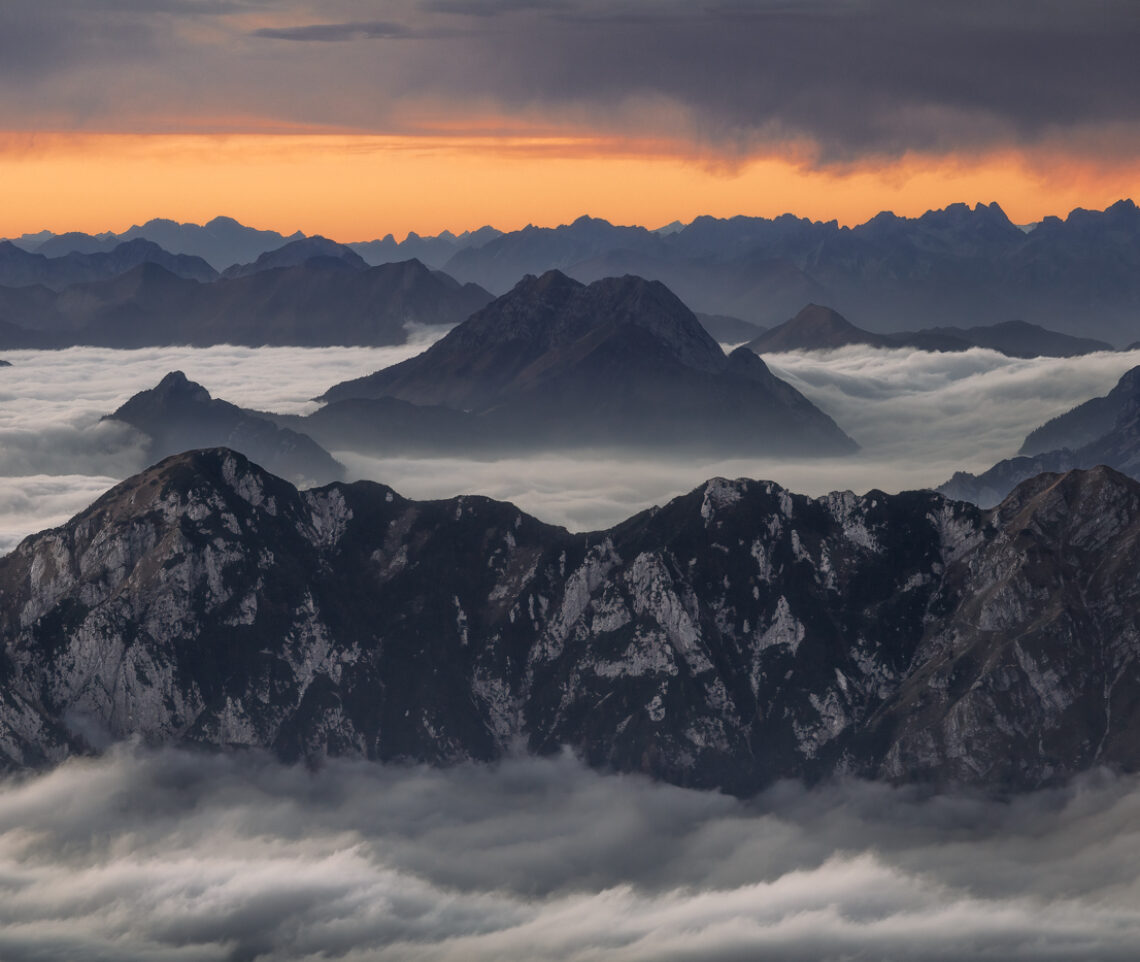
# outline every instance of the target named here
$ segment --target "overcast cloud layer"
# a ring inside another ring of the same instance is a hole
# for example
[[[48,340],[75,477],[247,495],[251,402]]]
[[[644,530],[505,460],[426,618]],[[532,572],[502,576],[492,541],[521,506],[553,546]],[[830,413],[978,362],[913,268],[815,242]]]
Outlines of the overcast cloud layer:
[[[806,960],[889,959],[905,962],[981,959],[1131,960],[1140,942],[1140,785],[1100,774],[1062,790],[1001,802],[952,797],[927,799],[879,785],[849,784],[809,791],[787,784],[749,802],[588,771],[569,757],[437,770],[337,762],[315,773],[247,755],[148,754],[120,748],[101,760],[70,761],[49,774],[0,782],[0,956],[9,961],[314,959],[532,962],[536,960]]]
[[[411,498],[437,498],[476,493],[511,501],[545,521],[582,531],[609,526],[644,508],[687,492],[712,476],[766,478],[811,496],[842,489],[895,491],[940,484],[958,469],[979,470],[1015,453],[1028,430],[1090,397],[1107,393],[1123,372],[1140,363],[1140,352],[1104,353],[1069,359],[1013,359],[985,350],[946,354],[853,347],[829,353],[770,355],[769,365],[829,413],[864,449],[853,457],[792,461],[753,458],[698,461],[615,457],[612,452],[566,452],[497,460],[372,458],[334,450],[353,478],[382,481]],[[22,536],[65,521],[117,481],[145,466],[140,437],[131,429],[98,421],[135,392],[154,386],[168,370],[180,369],[220,398],[262,410],[303,413],[317,407],[310,399],[337,381],[367,373],[419,351],[433,335],[427,332],[414,345],[384,349],[177,348],[130,351],[78,348],[57,352],[7,352],[14,366],[0,369],[0,550],[9,550]]]
[[[734,154],[808,142],[825,164],[919,152],[949,153],[1045,143],[1090,159],[1127,156],[1138,140],[1140,7],[1132,0],[1001,0],[946,4],[893,0],[729,0],[700,5],[674,0],[387,0],[130,0],[93,4],[72,0],[12,0],[0,11],[0,127],[31,129],[145,130],[290,128],[300,123],[390,133],[483,124],[488,114],[512,122],[666,138]]]

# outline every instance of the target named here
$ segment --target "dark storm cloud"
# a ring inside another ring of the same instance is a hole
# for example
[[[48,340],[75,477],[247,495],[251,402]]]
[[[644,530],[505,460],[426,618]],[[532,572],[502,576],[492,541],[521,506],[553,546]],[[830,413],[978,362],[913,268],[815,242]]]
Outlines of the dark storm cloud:
[[[892,958],[898,962],[939,962],[964,958],[1121,960],[1133,958],[1140,936],[1136,866],[1140,853],[1140,788],[1134,780],[1098,775],[1062,789],[1000,802],[965,796],[928,797],[879,785],[843,784],[812,790],[785,784],[749,802],[588,771],[569,757],[437,770],[336,761],[315,772],[282,766],[258,755],[223,756],[120,748],[101,760],[73,761],[48,774],[0,782],[0,954],[6,961],[313,959],[380,960],[558,960],[636,962],[676,960]]]
[[[409,37],[413,32],[401,24],[381,21],[367,22],[318,24],[286,28],[264,28],[254,31],[252,35],[263,38],[296,41],[341,42],[360,39],[392,39]]]
[[[497,95],[507,100],[562,102],[600,108],[633,97],[660,98],[688,109],[693,127],[703,137],[749,148],[768,138],[810,137],[836,160],[866,152],[897,154],[910,149],[948,150],[1039,138],[1058,128],[1102,122],[1134,123],[1140,116],[1140,103],[1133,94],[1140,82],[1140,58],[1136,57],[1140,8],[1129,0],[1088,5],[1029,2],[934,4],[895,0],[824,0],[806,3],[750,3],[701,8],[664,2],[582,6],[541,18],[518,18],[515,33],[487,36],[497,55],[485,65]]]
[[[1097,157],[1135,144],[1140,111],[1139,5],[1132,0],[922,3],[911,0],[790,0],[712,3],[699,7],[676,0],[570,0],[554,4],[525,0],[329,0],[247,0],[160,0],[155,5],[133,0],[98,5],[56,1],[0,5],[0,81],[16,82],[3,110],[26,126],[38,117],[70,112],[77,126],[175,127],[182,116],[238,115],[266,122],[341,124],[385,133],[419,128],[425,106],[451,130],[456,120],[491,109],[545,124],[568,122],[605,132],[663,137],[739,154],[805,142],[825,163],[919,151],[948,152],[1044,142]],[[356,41],[418,37],[418,44],[379,47]],[[51,80],[29,89],[28,76]]]

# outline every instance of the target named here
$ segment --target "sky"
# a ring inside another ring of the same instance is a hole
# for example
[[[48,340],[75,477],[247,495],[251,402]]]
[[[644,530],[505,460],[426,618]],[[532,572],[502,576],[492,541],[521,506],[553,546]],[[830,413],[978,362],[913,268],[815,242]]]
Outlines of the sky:
[[[1139,6],[1132,0],[959,0],[953,3],[875,0],[459,0],[10,0],[0,6],[0,176],[7,187],[0,236],[41,230],[121,230],[155,216],[201,222],[223,213],[258,226],[326,234],[345,241],[493,224],[502,229],[567,222],[584,213],[652,227],[702,214],[800,215],[855,224],[886,208],[909,216],[953,202],[998,201],[1019,224],[1140,194]]]

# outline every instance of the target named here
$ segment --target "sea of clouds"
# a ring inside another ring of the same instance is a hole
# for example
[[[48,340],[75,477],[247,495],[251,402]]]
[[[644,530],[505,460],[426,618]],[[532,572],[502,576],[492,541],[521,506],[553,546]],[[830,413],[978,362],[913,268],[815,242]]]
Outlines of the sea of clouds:
[[[769,356],[769,365],[826,411],[863,447],[858,455],[841,458],[786,460],[750,458],[706,460],[627,457],[580,451],[486,460],[463,458],[374,458],[336,450],[352,477],[383,481],[413,499],[476,493],[511,501],[546,521],[581,530],[604,527],[689,490],[712,476],[764,478],[814,496],[838,489],[894,491],[940,484],[956,470],[981,470],[1014,453],[1029,430],[1086,399],[1108,392],[1123,372],[1140,363],[1140,352],[1103,353],[1068,359],[1015,359],[982,349],[952,354],[853,347],[833,351]],[[25,535],[66,520],[117,481],[144,467],[141,438],[131,429],[99,420],[136,392],[154,386],[169,370],[181,370],[217,396],[249,408],[304,414],[317,408],[312,398],[340,380],[368,373],[421,351],[439,332],[424,330],[407,345],[395,348],[164,348],[124,351],[90,348],[5,353],[14,366],[0,369],[0,551],[8,550]]]
[[[50,772],[0,780],[0,957],[9,962],[309,960],[503,962],[634,962],[748,960],[959,962],[963,959],[1133,960],[1140,941],[1140,782],[1097,772],[1067,787],[1003,800],[947,795],[932,797],[884,785],[842,783],[809,790],[785,783],[749,801],[590,771],[568,756],[436,769],[338,761],[316,770],[284,766],[258,754],[211,755],[174,750],[150,752],[126,744],[99,759],[73,759]]]
[[[814,789],[782,784],[750,802],[589,771],[569,756],[439,770],[339,761],[315,770],[284,766],[258,754],[215,755],[123,745],[99,759],[74,759],[52,771],[0,778],[0,959],[10,962],[318,960],[647,962],[745,960],[1132,960],[1140,939],[1140,780],[1095,773],[1067,787],[999,801],[844,782]],[[943,355],[851,348],[827,353],[782,355],[770,364],[834,417],[864,448],[857,457],[798,462],[745,459],[698,463],[569,453],[492,461],[464,459],[368,459],[337,452],[355,477],[375,477],[416,498],[476,492],[512,500],[544,519],[580,529],[607,525],[717,475],[767,477],[812,495],[837,488],[894,490],[937,483],[959,468],[980,468],[1014,452],[1029,429],[1080,401],[1107,391],[1140,354],[1100,354],[1077,359],[1014,360],[985,350]],[[31,531],[62,521],[142,464],[142,444],[133,431],[98,418],[177,368],[218,396],[253,408],[304,413],[325,387],[416,353],[423,342],[396,349],[175,349],[6,353],[15,366],[0,371],[0,551]]]

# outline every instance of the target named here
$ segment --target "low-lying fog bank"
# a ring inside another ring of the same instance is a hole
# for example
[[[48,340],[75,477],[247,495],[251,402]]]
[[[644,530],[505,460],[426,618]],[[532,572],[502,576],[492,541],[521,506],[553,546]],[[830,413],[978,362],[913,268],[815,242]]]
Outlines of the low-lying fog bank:
[[[381,480],[413,499],[477,493],[513,501],[545,520],[577,529],[605,527],[651,505],[663,502],[713,476],[767,478],[813,496],[837,489],[894,491],[938,484],[959,469],[980,470],[1015,452],[1028,430],[1088,398],[1108,391],[1123,372],[1140,362],[1140,352],[1103,353],[1076,358],[1015,359],[981,349],[949,354],[853,347],[829,352],[773,355],[768,364],[826,411],[864,448],[854,457],[793,461],[750,458],[715,460],[622,458],[579,451],[500,460],[372,458],[335,450],[353,478]],[[398,348],[173,348],[130,351],[78,348],[57,352],[7,351],[13,366],[0,372],[0,552],[10,549],[22,536],[68,518],[114,482],[143,467],[139,436],[129,429],[97,421],[137,391],[154,386],[165,373],[178,368],[220,397],[246,407],[303,414],[316,408],[309,399],[339,381],[375,370],[421,351],[436,333],[424,331],[414,344]]]
[[[336,761],[315,772],[247,754],[224,756],[120,747],[100,760],[71,760],[50,773],[0,780],[0,956],[6,960],[316,960],[602,960],[887,959],[919,961],[977,959],[1132,960],[1140,943],[1140,782],[1099,773],[1063,789],[1001,801],[945,796],[925,799],[912,791],[856,782],[810,790],[784,784],[749,802],[590,771],[569,757],[437,770]]]

